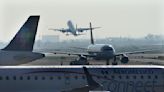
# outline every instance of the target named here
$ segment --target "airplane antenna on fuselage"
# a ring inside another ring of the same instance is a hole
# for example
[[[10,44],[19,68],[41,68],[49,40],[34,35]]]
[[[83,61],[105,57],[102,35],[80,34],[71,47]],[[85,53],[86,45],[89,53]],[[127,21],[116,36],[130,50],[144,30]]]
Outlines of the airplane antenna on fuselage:
[[[92,25],[90,21],[90,32],[91,40],[91,44],[94,44],[94,42],[92,30],[92,28],[93,30]]]

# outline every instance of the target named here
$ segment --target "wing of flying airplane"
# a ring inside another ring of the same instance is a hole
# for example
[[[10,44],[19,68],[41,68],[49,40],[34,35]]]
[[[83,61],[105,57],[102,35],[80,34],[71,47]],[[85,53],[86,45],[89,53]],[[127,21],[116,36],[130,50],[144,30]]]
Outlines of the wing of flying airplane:
[[[91,29],[92,28],[77,28],[76,30],[79,32],[83,32]],[[100,27],[93,27],[92,30],[95,29],[102,28]]]
[[[70,32],[69,29],[48,29],[50,30],[59,31],[65,33],[66,32]]]

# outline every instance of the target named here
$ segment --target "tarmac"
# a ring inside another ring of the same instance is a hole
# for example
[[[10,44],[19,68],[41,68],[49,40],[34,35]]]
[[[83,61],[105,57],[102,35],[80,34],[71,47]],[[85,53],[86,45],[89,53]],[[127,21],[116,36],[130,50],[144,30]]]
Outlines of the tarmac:
[[[129,62],[126,64],[122,64],[118,58],[117,57],[118,65],[164,65],[164,53],[160,54],[162,53],[159,54],[136,54],[128,55],[129,58]],[[24,64],[21,65],[36,65],[34,66],[39,65],[69,65],[71,61],[73,61],[79,57],[75,56],[72,56],[56,54],[46,54],[46,57],[38,60],[34,61]],[[106,61],[102,60],[96,60],[90,59],[88,60],[91,66],[92,65],[105,65],[106,63]],[[112,62],[112,60],[110,60],[110,65]]]

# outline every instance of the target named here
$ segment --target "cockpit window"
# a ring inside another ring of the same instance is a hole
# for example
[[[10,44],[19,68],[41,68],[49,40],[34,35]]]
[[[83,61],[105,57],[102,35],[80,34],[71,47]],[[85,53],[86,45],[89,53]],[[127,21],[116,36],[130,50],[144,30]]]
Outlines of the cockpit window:
[[[112,51],[113,49],[113,48],[106,45],[107,46],[102,47],[102,51]]]

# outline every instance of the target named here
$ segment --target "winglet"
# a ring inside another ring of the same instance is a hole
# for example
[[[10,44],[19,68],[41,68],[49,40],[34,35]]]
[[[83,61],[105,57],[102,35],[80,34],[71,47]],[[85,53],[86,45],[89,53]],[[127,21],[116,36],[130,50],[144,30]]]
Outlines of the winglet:
[[[28,19],[20,29],[15,36],[11,41],[3,50],[12,51],[32,51],[33,49],[34,41],[35,43],[35,38],[37,30],[39,20],[40,16],[30,16]]]

